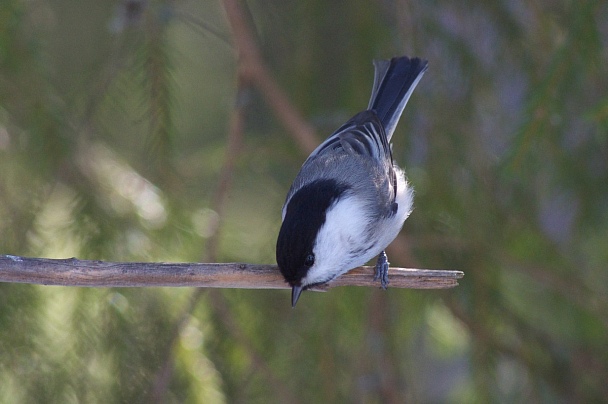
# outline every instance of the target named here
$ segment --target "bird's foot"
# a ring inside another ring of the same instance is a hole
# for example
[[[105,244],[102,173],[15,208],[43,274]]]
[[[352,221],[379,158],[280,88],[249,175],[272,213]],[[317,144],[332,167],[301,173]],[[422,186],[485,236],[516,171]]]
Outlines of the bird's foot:
[[[375,274],[373,280],[375,281],[379,279],[382,287],[385,291],[387,288],[389,283],[388,274],[389,264],[387,256],[385,252],[386,251],[382,251],[378,257],[377,263],[375,267]]]

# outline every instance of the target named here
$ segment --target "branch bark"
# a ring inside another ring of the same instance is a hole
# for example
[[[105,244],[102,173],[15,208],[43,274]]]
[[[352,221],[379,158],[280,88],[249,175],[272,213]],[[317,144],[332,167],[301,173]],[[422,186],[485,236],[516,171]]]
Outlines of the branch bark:
[[[0,282],[89,287],[194,287],[217,288],[274,289],[289,289],[275,265],[260,265],[240,263],[170,263],[112,262],[80,260],[75,258],[61,259],[29,258],[2,254],[0,258]],[[465,276],[462,271],[400,268],[391,268],[389,272],[390,286],[394,288],[437,289],[450,288],[459,285],[457,280]],[[374,271],[373,267],[359,267],[324,285],[319,286],[314,290],[324,290],[339,286],[355,286],[378,287],[379,283],[372,280]]]

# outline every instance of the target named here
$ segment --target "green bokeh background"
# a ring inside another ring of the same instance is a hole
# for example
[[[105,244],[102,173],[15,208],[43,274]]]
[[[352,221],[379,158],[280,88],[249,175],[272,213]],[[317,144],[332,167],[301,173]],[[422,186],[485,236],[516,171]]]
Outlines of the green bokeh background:
[[[367,104],[373,77],[372,59],[407,54],[428,59],[430,67],[411,99],[393,139],[395,159],[405,167],[416,192],[415,210],[388,254],[393,265],[465,271],[459,287],[447,291],[339,288],[327,293],[304,293],[296,310],[290,308],[288,291],[200,290],[189,288],[151,288],[99,289],[0,284],[0,403],[138,402],[421,402],[599,402],[608,397],[608,3],[604,1],[430,1],[291,1],[241,1],[270,72],[321,140]],[[212,206],[226,152],[229,123],[237,98],[237,57],[222,1],[41,1],[3,0],[0,4],[0,254],[121,261],[206,261],[212,240],[217,240],[217,262],[273,263],[283,197],[305,156],[255,87],[243,92],[246,114],[243,142],[227,196],[220,208]]]

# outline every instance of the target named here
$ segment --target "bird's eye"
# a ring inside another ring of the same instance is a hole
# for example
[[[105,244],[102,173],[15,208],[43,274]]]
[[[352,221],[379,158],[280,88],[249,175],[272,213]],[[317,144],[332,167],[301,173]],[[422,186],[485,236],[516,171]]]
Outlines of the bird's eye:
[[[308,267],[309,267],[313,266],[315,259],[315,258],[314,254],[308,254],[304,262],[304,265]]]

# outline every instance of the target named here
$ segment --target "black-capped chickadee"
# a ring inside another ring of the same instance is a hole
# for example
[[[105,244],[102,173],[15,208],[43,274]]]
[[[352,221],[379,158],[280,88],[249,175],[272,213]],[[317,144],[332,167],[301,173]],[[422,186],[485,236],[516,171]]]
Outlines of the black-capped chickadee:
[[[403,170],[393,163],[390,141],[406,103],[428,66],[428,62],[417,58],[400,57],[389,60],[376,60],[374,83],[368,109],[354,116],[314,150],[304,163],[288,193],[282,211],[283,222],[277,239],[276,256],[278,265],[285,279],[292,287],[292,306],[296,305],[302,291],[312,286],[328,282],[378,255],[374,280],[380,279],[383,289],[388,285],[388,261],[384,249],[395,239],[412,210],[413,192],[406,179]]]

